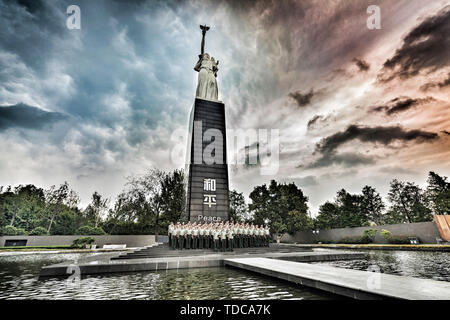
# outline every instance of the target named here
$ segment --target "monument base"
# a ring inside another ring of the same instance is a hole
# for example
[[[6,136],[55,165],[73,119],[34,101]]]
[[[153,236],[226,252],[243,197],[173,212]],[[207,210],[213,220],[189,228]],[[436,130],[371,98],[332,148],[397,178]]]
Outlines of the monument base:
[[[229,193],[228,170],[226,152],[226,138],[225,107],[223,103],[214,101],[197,98],[191,111],[189,130],[188,149],[186,172],[187,177],[186,212],[185,219],[194,222],[211,222],[229,220]],[[222,138],[221,143],[214,140],[215,145],[220,147],[215,149],[214,154],[215,159],[222,159],[218,163],[212,164],[206,164],[203,155],[205,148],[213,142],[209,138],[205,138],[205,132],[211,129],[215,129],[208,132],[220,131]]]

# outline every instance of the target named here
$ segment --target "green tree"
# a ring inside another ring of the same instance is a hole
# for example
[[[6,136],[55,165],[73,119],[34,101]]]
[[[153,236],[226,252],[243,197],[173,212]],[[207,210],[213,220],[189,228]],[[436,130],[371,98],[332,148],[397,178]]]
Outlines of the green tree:
[[[147,173],[141,176],[130,176],[124,190],[120,193],[116,201],[114,210],[109,218],[116,222],[133,222],[140,226],[141,229],[146,229],[149,233],[149,228],[153,226],[156,237],[158,235],[159,217],[162,211],[162,203],[161,198],[162,182],[165,176],[164,172],[158,169],[150,169]]]
[[[426,192],[426,198],[429,204],[429,206],[436,215],[446,215],[450,214],[450,184],[447,180],[447,177],[442,177],[435,173],[431,171],[428,177],[428,186]]]
[[[14,192],[10,187],[6,188],[4,192],[0,194],[0,215],[3,217],[2,226],[7,224],[21,228],[29,231],[39,224],[40,219],[45,211],[45,199],[43,190],[30,184],[24,186],[20,185],[14,188]],[[3,186],[0,190],[3,191]]]
[[[92,194],[92,198],[91,202],[87,207],[84,214],[87,219],[94,225],[94,228],[97,228],[104,217],[108,210],[109,203],[109,199],[108,198],[104,198],[96,191]]]
[[[384,221],[383,217],[383,213],[385,209],[385,205],[379,193],[374,188],[369,186],[365,186],[362,190],[362,195],[360,203],[360,209],[362,214],[366,216],[368,220],[373,222],[378,225],[381,225]]]
[[[56,235],[71,235],[76,234],[76,229],[88,222],[83,215],[79,208],[71,208],[65,205],[61,205],[55,217],[53,225],[51,230],[51,234]]]
[[[387,214],[388,222],[391,223],[400,223],[407,222],[409,223],[431,221],[432,217],[431,210],[426,205],[426,199],[425,194],[418,185],[410,182],[402,182],[395,179],[391,183],[388,198],[391,204],[391,206]]]
[[[185,211],[186,201],[184,178],[184,170],[175,170],[164,175],[161,181],[161,193],[159,198],[161,211],[160,224],[161,228],[166,232],[169,224],[180,220],[183,212]]]
[[[285,184],[287,183],[279,184],[274,180],[272,180],[269,186],[264,185],[255,187],[249,196],[252,202],[249,206],[249,210],[253,213],[253,223],[260,225],[268,223],[272,232],[276,234],[286,232],[289,219],[289,212],[297,211],[301,214],[307,214],[308,210],[308,206],[307,203],[308,199],[298,187],[293,183]],[[290,232],[296,232],[291,227]]]
[[[306,212],[302,212],[297,210],[293,210],[288,213],[288,217],[286,225],[286,229],[288,233],[293,234],[298,231],[304,231],[313,229],[314,225],[314,221],[313,220]]]
[[[320,206],[318,214],[315,220],[315,229],[328,229],[337,228],[338,226],[339,209],[334,203],[330,202],[327,201],[327,202]]]
[[[230,217],[233,221],[242,222],[247,221],[249,220],[248,213],[248,207],[245,201],[245,199],[243,193],[240,193],[235,190],[231,190],[229,194],[230,210]]]
[[[46,190],[46,194],[45,197],[47,202],[47,206],[49,215],[49,220],[50,220],[48,225],[47,232],[49,234],[56,216],[61,210],[65,202],[69,196],[70,188],[69,190],[69,185],[66,181],[58,187],[57,189],[56,186],[51,186],[50,189]]]
[[[337,194],[336,198],[335,203],[338,208],[339,213],[337,217],[336,223],[336,227],[340,228],[351,227],[357,227],[370,225],[368,219],[361,209],[361,202],[362,196],[348,193],[345,189],[341,189]]]

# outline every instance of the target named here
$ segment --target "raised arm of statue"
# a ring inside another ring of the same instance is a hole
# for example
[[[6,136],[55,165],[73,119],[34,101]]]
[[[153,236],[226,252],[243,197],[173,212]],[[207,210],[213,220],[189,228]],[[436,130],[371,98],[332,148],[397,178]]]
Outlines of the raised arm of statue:
[[[201,55],[205,54],[204,53],[205,39],[206,32],[211,28],[205,25],[200,25],[200,29],[202,30],[202,34],[201,51]]]

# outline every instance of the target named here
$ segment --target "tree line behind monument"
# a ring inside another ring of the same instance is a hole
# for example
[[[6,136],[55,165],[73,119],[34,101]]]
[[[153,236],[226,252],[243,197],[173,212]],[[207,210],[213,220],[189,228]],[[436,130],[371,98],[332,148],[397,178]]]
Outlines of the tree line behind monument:
[[[185,206],[184,174],[182,170],[167,172],[152,168],[145,175],[129,177],[122,191],[112,203],[97,192],[93,193],[91,203],[84,209],[79,207],[80,197],[66,182],[58,187],[54,186],[46,190],[32,185],[20,185],[16,187],[0,187],[0,235],[49,235],[156,234],[166,234],[169,223],[179,221]],[[422,189],[414,182],[405,182],[394,179],[390,184],[390,190],[387,196],[388,205],[374,188],[366,185],[359,194],[352,194],[343,189],[338,191],[335,198],[322,204],[316,217],[312,219],[308,205],[308,197],[293,183],[279,183],[273,180],[267,185],[256,186],[249,196],[251,203],[247,205],[244,195],[234,190],[230,191],[230,217],[233,221],[251,223],[258,225],[268,225],[272,235],[310,230],[431,221],[433,214],[450,214],[450,184],[446,178],[430,171],[426,189]]]

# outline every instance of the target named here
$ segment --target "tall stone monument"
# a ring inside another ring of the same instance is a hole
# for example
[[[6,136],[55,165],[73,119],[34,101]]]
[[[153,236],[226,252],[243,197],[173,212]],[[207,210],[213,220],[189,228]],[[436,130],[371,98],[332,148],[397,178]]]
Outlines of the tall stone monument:
[[[188,143],[186,159],[186,181],[187,187],[185,220],[200,222],[223,221],[229,219],[229,187],[226,144],[225,105],[218,98],[217,74],[219,62],[204,51],[205,43],[205,36],[210,27],[200,26],[202,32],[201,53],[198,61],[194,68],[198,73],[198,81],[195,101],[190,114]]]

